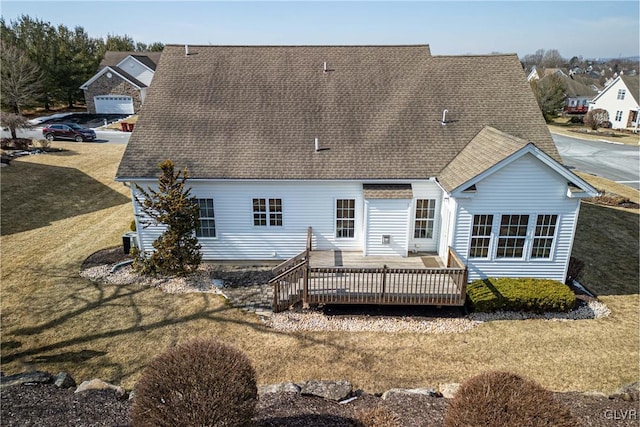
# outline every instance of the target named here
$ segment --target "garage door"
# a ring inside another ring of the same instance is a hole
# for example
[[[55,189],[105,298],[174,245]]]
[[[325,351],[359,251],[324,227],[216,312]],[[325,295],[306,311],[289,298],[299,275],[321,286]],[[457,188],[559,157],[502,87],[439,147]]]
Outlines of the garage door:
[[[97,114],[132,114],[134,113],[132,97],[127,96],[109,95],[99,96],[94,97],[95,107]]]

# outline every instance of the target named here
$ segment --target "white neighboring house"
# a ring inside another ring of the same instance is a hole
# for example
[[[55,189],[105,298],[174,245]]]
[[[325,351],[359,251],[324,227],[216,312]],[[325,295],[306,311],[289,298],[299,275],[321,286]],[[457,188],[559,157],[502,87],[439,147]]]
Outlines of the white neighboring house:
[[[80,87],[84,92],[88,112],[98,114],[133,114],[138,112],[145,100],[147,89],[151,84],[161,52],[126,52],[108,51],[105,55],[100,65],[100,70]]]
[[[153,85],[115,177],[131,187],[140,250],[153,251],[152,243],[163,230],[163,226],[142,227],[135,183],[145,188],[157,185],[158,163],[170,158],[178,168],[188,167],[191,189],[200,206],[199,238],[204,260],[285,260],[305,249],[308,227],[313,229],[313,249],[353,251],[368,255],[406,257],[413,252],[436,253],[445,263],[452,247],[468,268],[470,280],[491,276],[534,277],[565,280],[582,197],[595,196],[596,190],[560,164],[559,156],[516,55],[432,56],[427,46],[190,46],[186,53],[183,46],[166,45]]]
[[[637,132],[640,124],[640,76],[630,76],[622,75],[617,77],[614,81],[603,89],[590,103],[589,110],[598,109],[603,109],[608,112],[610,121],[613,129],[630,129]]]

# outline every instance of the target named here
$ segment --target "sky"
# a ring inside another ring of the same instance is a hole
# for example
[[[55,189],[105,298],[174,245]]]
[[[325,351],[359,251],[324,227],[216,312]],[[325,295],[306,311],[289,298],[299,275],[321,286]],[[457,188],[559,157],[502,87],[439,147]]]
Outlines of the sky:
[[[128,35],[137,42],[150,43],[158,41],[167,44],[258,45],[360,45],[429,44],[433,55],[516,53],[521,57],[541,49],[557,49],[563,57],[582,56],[586,59],[638,56],[640,52],[640,4],[637,0],[625,1],[599,1],[579,0],[549,2],[545,1],[373,1],[162,1],[0,1],[0,14],[8,22],[24,14],[57,25],[62,24],[71,29],[80,25],[92,37],[104,38],[109,34]]]

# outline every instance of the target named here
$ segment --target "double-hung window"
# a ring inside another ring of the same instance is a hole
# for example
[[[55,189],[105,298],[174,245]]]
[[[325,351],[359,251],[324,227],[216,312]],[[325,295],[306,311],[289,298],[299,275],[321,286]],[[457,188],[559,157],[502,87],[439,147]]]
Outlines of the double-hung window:
[[[214,212],[214,206],[213,199],[196,199],[199,207],[199,225],[196,230],[196,237],[216,237],[215,217]]]
[[[336,202],[336,238],[353,238],[355,234],[355,199],[338,199]]]
[[[474,215],[474,218],[469,256],[473,258],[489,258],[490,254],[489,249],[490,251],[491,234],[493,219],[493,215]]]
[[[283,227],[283,218],[282,199],[278,198],[253,198],[253,224],[257,227]]]
[[[433,235],[436,199],[418,199],[416,202],[415,221],[414,230],[414,239],[424,238],[431,239]]]
[[[524,248],[526,240],[529,217],[529,215],[502,215],[501,218],[496,255],[496,258],[523,258],[524,254]]]
[[[622,120],[623,112],[623,111],[618,110],[616,113],[615,117],[615,121],[620,121]]]
[[[550,258],[554,240],[558,215],[538,215],[536,222],[535,233],[531,248],[531,258],[540,259]]]
[[[619,89],[617,95],[617,99],[620,100],[624,100],[626,92],[626,90],[624,89]]]

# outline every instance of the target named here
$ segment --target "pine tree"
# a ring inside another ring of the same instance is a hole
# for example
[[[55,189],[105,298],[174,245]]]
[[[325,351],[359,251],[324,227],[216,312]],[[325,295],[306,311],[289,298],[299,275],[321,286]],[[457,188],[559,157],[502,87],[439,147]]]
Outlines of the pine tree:
[[[134,267],[140,272],[146,274],[185,275],[194,271],[198,268],[202,258],[200,251],[201,247],[194,233],[199,222],[199,208],[195,198],[190,195],[190,188],[184,187],[189,175],[186,168],[182,171],[175,172],[174,163],[170,160],[166,160],[158,165],[162,172],[159,178],[157,191],[151,188],[143,189],[136,183],[135,187],[139,194],[135,198],[143,213],[140,221],[145,228],[151,225],[162,225],[167,228],[160,237],[153,242],[154,251],[148,258],[141,254],[135,258]]]

